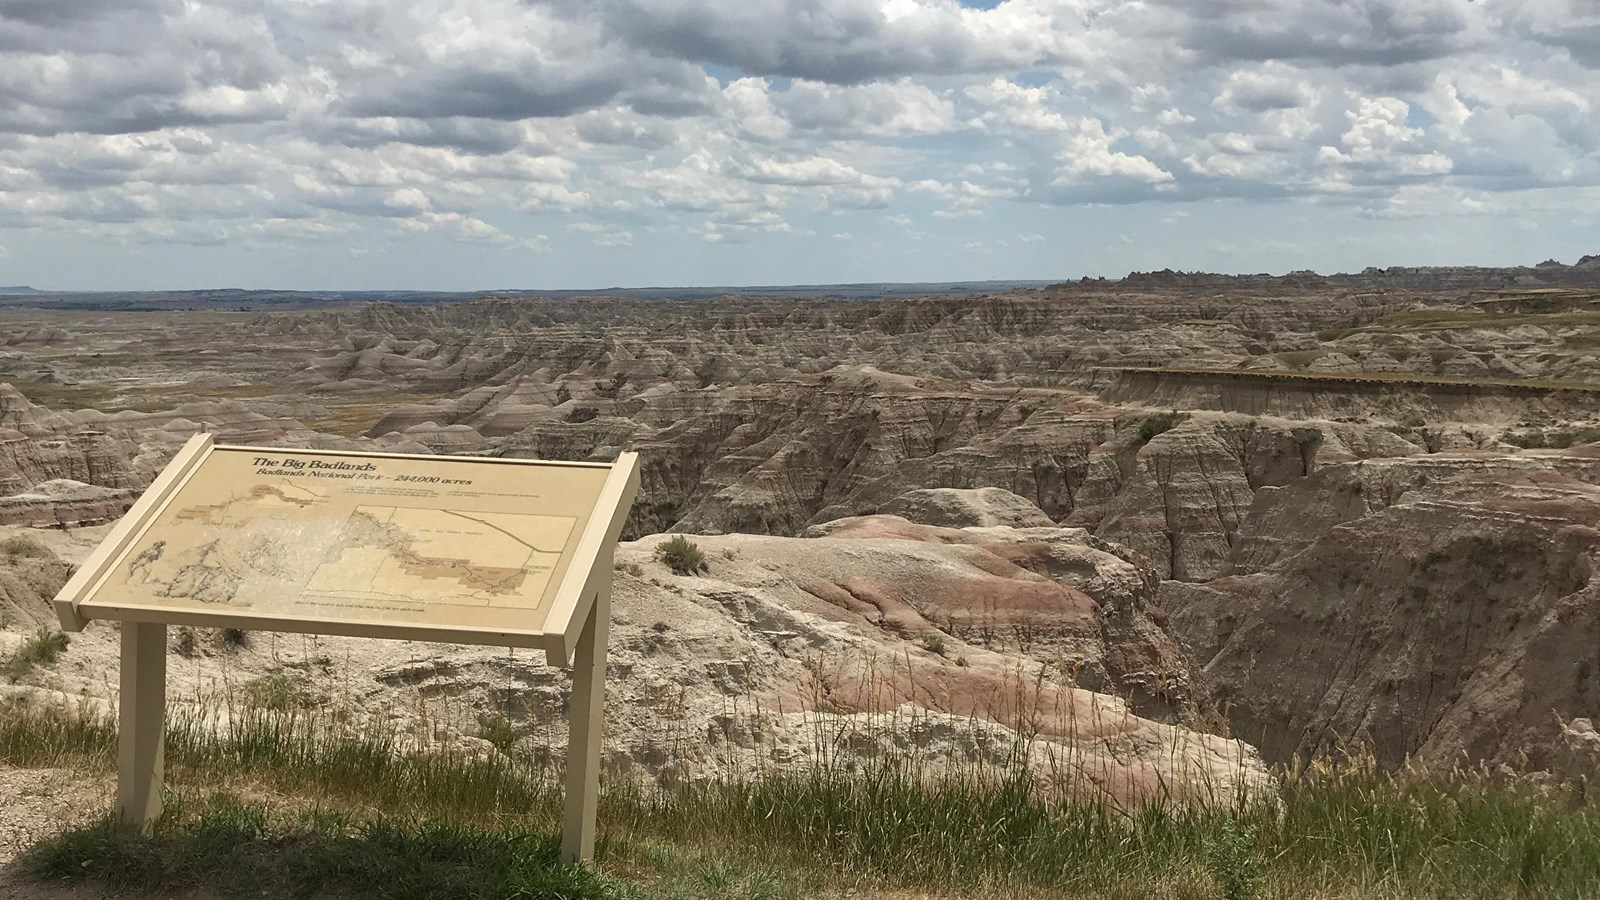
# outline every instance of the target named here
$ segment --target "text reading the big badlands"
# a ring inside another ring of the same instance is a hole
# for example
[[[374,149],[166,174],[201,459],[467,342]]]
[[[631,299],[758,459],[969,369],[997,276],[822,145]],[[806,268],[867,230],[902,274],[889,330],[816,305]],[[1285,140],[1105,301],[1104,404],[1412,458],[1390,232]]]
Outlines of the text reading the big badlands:
[[[304,460],[291,458],[277,459],[257,455],[252,461],[258,475],[298,477],[310,477],[362,481],[379,481],[388,478],[401,482],[458,485],[472,485],[472,479],[448,479],[435,476],[420,476],[403,474],[391,476],[384,475],[375,462],[353,463],[340,460]]]

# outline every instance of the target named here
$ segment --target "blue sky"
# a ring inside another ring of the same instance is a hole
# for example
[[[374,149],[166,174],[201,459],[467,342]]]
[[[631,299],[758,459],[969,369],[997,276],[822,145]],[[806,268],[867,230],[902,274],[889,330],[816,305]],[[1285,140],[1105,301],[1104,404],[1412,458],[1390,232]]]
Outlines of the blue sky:
[[[1375,264],[1515,264],[1600,251],[1600,5],[1584,0],[1019,0],[961,5],[945,0],[448,0],[414,3],[349,0],[19,0],[0,6],[0,281],[64,290],[210,287],[476,289],[1081,277],[1164,267],[1226,271],[1348,270]]]

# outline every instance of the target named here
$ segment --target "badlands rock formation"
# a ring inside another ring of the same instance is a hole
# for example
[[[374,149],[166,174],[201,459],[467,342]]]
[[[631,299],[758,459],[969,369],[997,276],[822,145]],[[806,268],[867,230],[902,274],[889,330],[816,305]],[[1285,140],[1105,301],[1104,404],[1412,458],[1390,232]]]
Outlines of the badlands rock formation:
[[[1292,486],[1262,492],[1249,512],[1230,575],[1200,585],[1165,582],[1159,599],[1229,710],[1235,734],[1256,744],[1273,760],[1361,743],[1371,746],[1382,763],[1395,766],[1410,758],[1442,767],[1472,759],[1542,769],[1593,771],[1596,757],[1572,758],[1563,727],[1593,714],[1600,685],[1600,444],[1510,458],[1473,452],[1334,465]]]
[[[1067,660],[1080,689],[1120,697],[1147,737],[1214,710],[1270,760],[1369,743],[1383,762],[1476,760],[1600,773],[1600,763],[1574,751],[1595,713],[1594,456],[1600,436],[1600,262],[1575,264],[1506,269],[1371,270],[1352,276],[1223,277],[1161,273],[984,296],[878,300],[733,296],[704,300],[496,297],[470,302],[355,303],[273,298],[268,312],[226,312],[240,297],[160,299],[202,308],[181,312],[117,312],[117,297],[17,299],[0,308],[0,524],[72,541],[118,513],[193,431],[209,427],[225,442],[542,458],[608,459],[624,447],[644,454],[643,483],[623,552],[629,640],[669,649],[625,658],[629,678],[667,680],[691,694],[717,679],[689,659],[752,660],[740,688],[771,720],[756,731],[797,754],[801,685],[831,685],[803,715],[886,717],[909,704],[927,715],[1044,735],[1003,705],[974,706],[1006,671],[1056,679]],[[355,667],[380,699],[409,691],[460,698],[475,716],[517,691],[559,692],[552,675],[507,674],[492,651],[406,648],[427,665],[396,676],[393,647]],[[852,693],[859,678],[807,669],[801,644],[902,661],[878,698]],[[712,557],[709,577],[683,580],[659,570],[648,549],[666,532],[694,533]],[[624,735],[654,740],[665,720],[646,717],[619,737],[616,762],[659,774],[678,765]],[[692,733],[704,739],[711,709],[736,696],[718,689],[693,700]],[[741,764],[799,758],[727,738]],[[648,630],[656,622],[707,630],[681,646]],[[1081,695],[1062,693],[1048,715],[1081,713]],[[716,766],[701,739],[682,768]],[[103,670],[91,640],[69,656]],[[1057,746],[1084,746],[1085,735],[1053,733]],[[679,613],[644,622],[652,603]]]
[[[1073,529],[996,527],[957,529],[918,525],[894,516],[831,522],[814,538],[732,535],[701,539],[711,570],[702,576],[676,576],[658,560],[659,535],[618,548],[605,763],[612,772],[666,782],[892,753],[917,756],[924,764],[1003,765],[1026,759],[1049,789],[1091,793],[1126,805],[1170,791],[1195,801],[1226,800],[1238,786],[1261,786],[1265,769],[1247,745],[1172,724],[1194,691],[1185,656],[1161,619],[1151,617],[1154,574],[1130,553]],[[525,651],[295,636],[258,636],[249,649],[226,651],[209,641],[187,641],[173,630],[172,695],[181,703],[205,704],[226,687],[237,704],[253,680],[269,675],[289,678],[301,696],[341,706],[351,717],[448,729],[457,741],[472,743],[483,722],[503,719],[524,734],[522,749],[555,759],[563,746],[567,693],[566,675]],[[0,602],[30,628],[49,616],[45,601],[69,569],[43,544],[15,536],[1,545]],[[35,680],[48,692],[107,698],[118,645],[113,627],[97,622],[75,640],[58,669]]]

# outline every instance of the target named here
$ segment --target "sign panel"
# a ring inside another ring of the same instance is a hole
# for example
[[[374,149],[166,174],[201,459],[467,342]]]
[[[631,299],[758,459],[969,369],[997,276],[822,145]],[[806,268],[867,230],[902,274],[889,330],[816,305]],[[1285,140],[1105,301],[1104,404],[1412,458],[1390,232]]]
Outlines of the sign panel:
[[[75,607],[78,617],[218,625],[533,646],[566,645],[582,585],[604,540],[596,541],[593,526],[614,542],[636,482],[612,465],[206,446],[105,560]]]
[[[167,623],[544,648],[554,665],[574,664],[562,851],[573,862],[591,858],[594,850],[612,554],[638,486],[638,454],[622,452],[614,464],[597,464],[216,446],[208,433],[191,438],[55,597],[63,629],[78,631],[91,619],[121,620],[117,820],[143,830],[161,815]]]

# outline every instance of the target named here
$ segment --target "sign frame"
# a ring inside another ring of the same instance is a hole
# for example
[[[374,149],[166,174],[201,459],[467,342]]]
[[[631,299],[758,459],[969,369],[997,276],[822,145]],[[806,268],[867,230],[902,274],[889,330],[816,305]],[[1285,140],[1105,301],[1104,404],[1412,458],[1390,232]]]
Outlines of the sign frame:
[[[79,632],[93,619],[121,623],[117,819],[126,827],[145,830],[161,815],[167,625],[185,625],[544,649],[548,665],[572,668],[567,777],[562,838],[563,857],[575,862],[593,858],[614,550],[640,484],[638,454],[623,451],[614,463],[599,463],[220,445],[209,432],[191,437],[57,594],[53,605],[64,631]],[[100,601],[114,567],[146,533],[213,452],[220,450],[323,456],[436,461],[442,465],[467,462],[539,467],[609,469],[541,624],[525,630],[481,628],[444,624],[388,623],[350,617],[300,616],[220,609],[191,609]]]

